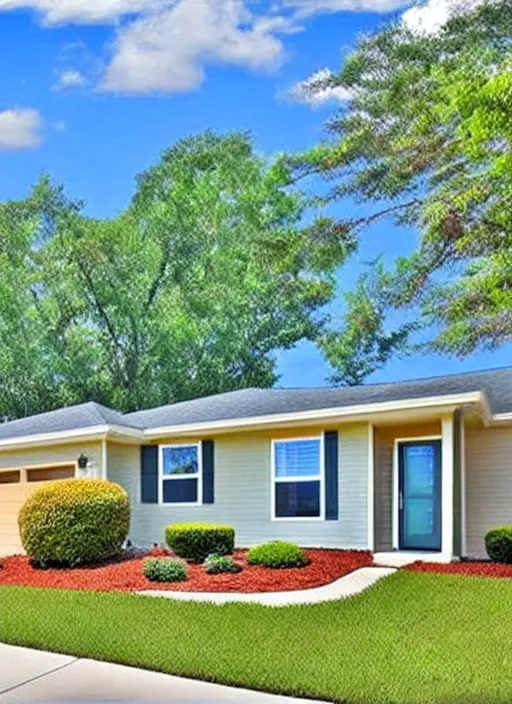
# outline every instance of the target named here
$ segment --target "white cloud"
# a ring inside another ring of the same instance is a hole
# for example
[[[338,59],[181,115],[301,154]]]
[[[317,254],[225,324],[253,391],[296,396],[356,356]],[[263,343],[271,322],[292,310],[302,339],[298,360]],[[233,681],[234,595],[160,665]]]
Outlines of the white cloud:
[[[307,105],[313,108],[318,108],[325,104],[332,102],[336,102],[340,103],[349,100],[353,97],[349,90],[334,83],[334,75],[329,69],[325,68],[318,71],[307,79],[298,83],[289,90],[288,97],[294,102]]]
[[[294,24],[280,17],[258,17],[249,11],[242,0],[178,0],[173,6],[137,19],[120,29],[114,47],[114,54],[103,81],[102,89],[109,92],[135,93],[166,92],[184,92],[199,87],[204,80],[206,63],[215,63],[241,66],[256,70],[269,69],[279,65],[285,54],[284,46],[278,35],[295,29]]]
[[[362,12],[387,13],[410,4],[410,0],[283,0],[283,7],[292,9],[297,12],[297,17],[306,17],[321,14],[341,12]]]
[[[434,34],[440,30],[442,26],[446,24],[453,14],[457,12],[471,12],[480,5],[484,4],[485,0],[429,0],[426,2],[408,9],[402,16],[402,20],[406,27],[415,32],[429,34]]]
[[[73,69],[65,69],[58,72],[58,80],[54,87],[56,90],[62,90],[76,88],[83,86],[85,83],[85,78],[79,70]]]
[[[18,9],[33,9],[40,13],[45,23],[50,24],[75,23],[79,24],[111,23],[123,16],[158,9],[165,5],[172,5],[176,0],[0,0],[0,12]]]
[[[274,0],[266,4],[252,0],[0,0],[0,13],[22,8],[31,9],[39,13],[44,25],[102,23],[117,26],[117,32],[110,46],[110,57],[105,61],[79,61],[66,58],[59,73],[58,89],[78,87],[86,83],[85,76],[100,76],[100,89],[106,92],[126,94],[174,93],[195,90],[204,82],[207,67],[212,64],[224,64],[262,71],[278,67],[286,57],[284,34],[301,30],[306,18],[327,13],[364,11],[376,13],[386,13],[411,4],[411,0]],[[411,8],[404,13],[403,20],[411,28],[433,31],[448,19],[452,6],[457,2],[473,7],[485,0],[425,0],[425,4]],[[312,94],[309,83],[315,76],[292,89],[290,98],[314,106],[333,100],[342,101],[351,97],[342,88],[328,85]]]
[[[40,134],[42,126],[42,120],[39,111],[32,109],[13,109],[0,112],[0,151],[20,151],[32,148],[37,146],[42,142]]]

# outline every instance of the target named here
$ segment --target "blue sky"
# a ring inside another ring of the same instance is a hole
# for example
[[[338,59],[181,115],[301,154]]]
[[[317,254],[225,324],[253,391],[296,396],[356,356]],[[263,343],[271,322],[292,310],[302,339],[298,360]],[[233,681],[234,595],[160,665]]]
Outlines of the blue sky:
[[[322,138],[323,123],[336,107],[331,103],[315,109],[286,97],[293,85],[325,67],[336,69],[359,33],[373,31],[379,24],[405,11],[410,4],[399,0],[272,0],[126,0],[0,0],[0,157],[0,199],[21,198],[44,170],[66,185],[70,196],[84,198],[89,215],[109,216],[124,208],[133,191],[135,175],[157,160],[162,150],[181,137],[209,128],[221,131],[240,129],[252,131],[258,149],[267,154],[304,149]],[[508,365],[511,347],[492,353],[479,353],[464,361],[431,356],[396,360],[370,381],[380,381]],[[362,264],[384,251],[387,257],[412,250],[415,234],[395,228],[391,222],[382,222],[364,235],[359,254],[339,273],[340,289],[352,285]],[[312,345],[305,345],[279,356],[282,386],[322,385],[330,372]],[[415,8],[408,17],[442,18],[449,0],[430,0],[426,7]]]

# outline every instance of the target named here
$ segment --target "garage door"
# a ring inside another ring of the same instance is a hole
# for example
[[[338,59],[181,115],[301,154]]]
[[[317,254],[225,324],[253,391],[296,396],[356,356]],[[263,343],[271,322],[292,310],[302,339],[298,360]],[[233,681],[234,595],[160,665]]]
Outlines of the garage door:
[[[70,465],[61,466],[7,470],[0,470],[0,555],[18,554],[23,552],[18,529],[18,513],[26,498],[38,487],[49,481],[61,480],[75,476],[75,465]]]

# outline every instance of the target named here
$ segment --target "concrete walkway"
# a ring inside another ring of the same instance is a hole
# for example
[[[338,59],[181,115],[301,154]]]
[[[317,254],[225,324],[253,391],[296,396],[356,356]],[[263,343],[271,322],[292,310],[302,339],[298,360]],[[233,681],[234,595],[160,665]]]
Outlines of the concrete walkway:
[[[114,664],[83,659],[0,644],[0,704],[33,704],[45,702],[111,701],[140,702],[159,702],[187,704],[304,704],[304,700],[300,700],[211,684]]]
[[[396,569],[388,567],[365,567],[357,570],[323,587],[297,591],[257,593],[248,594],[238,593],[220,593],[153,590],[137,592],[138,594],[187,601],[212,602],[218,604],[237,602],[250,603],[255,603],[268,606],[279,607],[297,604],[310,604],[346,598],[362,592],[380,579],[395,573]]]

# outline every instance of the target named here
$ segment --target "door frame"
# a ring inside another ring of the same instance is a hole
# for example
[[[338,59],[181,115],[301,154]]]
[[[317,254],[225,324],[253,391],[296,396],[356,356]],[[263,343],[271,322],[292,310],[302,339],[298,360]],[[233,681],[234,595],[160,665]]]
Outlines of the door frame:
[[[442,434],[434,435],[414,437],[403,437],[394,439],[393,456],[393,486],[392,509],[392,524],[393,550],[400,551],[400,527],[399,504],[399,493],[400,489],[399,474],[399,448],[401,444],[406,443],[437,441],[441,442],[441,477],[440,481],[441,487],[441,498],[440,507],[442,513],[442,477],[443,473],[442,458]],[[418,550],[418,552],[442,552],[442,545],[440,551],[424,550]]]

